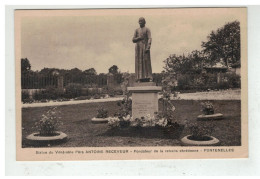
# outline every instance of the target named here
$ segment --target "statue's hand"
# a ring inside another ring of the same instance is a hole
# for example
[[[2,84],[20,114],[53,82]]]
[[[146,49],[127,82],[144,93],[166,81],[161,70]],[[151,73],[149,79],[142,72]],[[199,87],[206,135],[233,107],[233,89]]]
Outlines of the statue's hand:
[[[145,39],[141,36],[137,38],[139,39],[137,40],[141,40]]]

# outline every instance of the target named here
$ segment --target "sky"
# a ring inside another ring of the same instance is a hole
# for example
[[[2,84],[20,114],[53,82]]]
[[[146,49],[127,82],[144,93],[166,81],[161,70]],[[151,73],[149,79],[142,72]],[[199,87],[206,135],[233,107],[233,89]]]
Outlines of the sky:
[[[120,72],[134,72],[135,50],[135,44],[131,42],[135,29],[139,28],[138,19],[143,16],[146,20],[146,25],[151,31],[152,38],[151,53],[152,69],[153,73],[158,73],[162,71],[164,65],[163,61],[171,54],[187,54],[194,50],[201,50],[201,45],[202,41],[206,41],[208,36],[212,30],[216,30],[225,24],[242,18],[241,9],[237,8],[182,8],[178,9],[170,9],[148,10],[141,9],[137,10],[125,9],[127,10],[85,10],[74,13],[76,11],[64,11],[57,13],[54,11],[42,11],[21,17],[21,58],[28,58],[31,64],[33,70],[40,70],[44,68],[51,68],[68,69],[77,68],[84,70],[91,68],[95,68],[98,73],[107,73],[109,68],[113,65],[118,65]]]

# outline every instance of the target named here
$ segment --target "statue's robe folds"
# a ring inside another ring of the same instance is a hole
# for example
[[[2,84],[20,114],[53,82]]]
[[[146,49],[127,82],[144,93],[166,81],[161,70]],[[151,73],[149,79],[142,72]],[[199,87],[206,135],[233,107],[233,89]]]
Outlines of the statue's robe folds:
[[[150,49],[152,40],[150,31],[147,27],[143,27],[135,30],[134,36],[133,38],[133,42],[136,43],[135,50],[135,70],[136,80],[145,79],[152,79],[152,71],[150,54]],[[138,37],[143,37],[143,39],[142,40],[138,40]],[[149,50],[149,51],[146,52],[146,50]]]

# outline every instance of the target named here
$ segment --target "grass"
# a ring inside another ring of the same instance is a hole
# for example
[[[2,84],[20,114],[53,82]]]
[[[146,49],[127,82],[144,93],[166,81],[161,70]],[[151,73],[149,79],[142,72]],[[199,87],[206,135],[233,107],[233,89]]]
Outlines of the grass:
[[[111,135],[107,124],[95,124],[91,123],[91,118],[95,117],[97,113],[97,110],[101,105],[110,112],[107,115],[112,116],[119,108],[116,102],[106,102],[102,103],[94,103],[59,106],[57,110],[60,110],[63,124],[59,129],[61,131],[67,134],[69,138],[67,142],[50,147],[99,147],[114,146],[112,147],[121,146],[181,146],[180,139],[190,133],[188,129],[185,127],[179,136],[173,136],[172,138],[154,137],[147,137],[147,135],[135,135],[134,131],[128,135]],[[219,100],[211,101],[216,109],[216,113],[220,112],[225,115],[223,120],[207,121],[197,121],[196,117],[201,114],[201,101],[185,100],[178,100],[173,102],[176,108],[175,113],[175,117],[178,123],[183,124],[185,119],[187,119],[189,123],[204,123],[206,126],[214,123],[216,127],[212,135],[221,141],[221,146],[237,146],[241,145],[241,101],[237,100]],[[51,107],[37,107],[33,108],[22,108],[22,136],[23,140],[22,147],[33,147],[26,143],[25,137],[35,131],[33,127],[36,121],[40,119],[42,114],[46,112]],[[161,103],[158,104],[161,108]]]

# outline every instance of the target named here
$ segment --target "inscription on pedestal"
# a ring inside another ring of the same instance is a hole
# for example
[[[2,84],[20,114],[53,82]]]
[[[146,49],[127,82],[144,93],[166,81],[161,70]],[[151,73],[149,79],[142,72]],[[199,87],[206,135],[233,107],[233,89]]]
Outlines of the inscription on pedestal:
[[[132,112],[133,118],[139,118],[144,116],[148,114],[153,115],[154,115],[154,112],[158,112],[158,94],[156,93],[133,93],[132,98],[133,98],[132,102]]]

